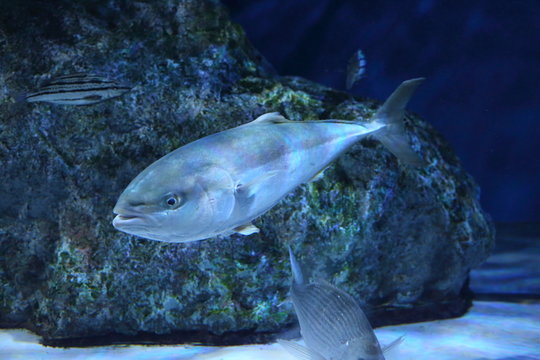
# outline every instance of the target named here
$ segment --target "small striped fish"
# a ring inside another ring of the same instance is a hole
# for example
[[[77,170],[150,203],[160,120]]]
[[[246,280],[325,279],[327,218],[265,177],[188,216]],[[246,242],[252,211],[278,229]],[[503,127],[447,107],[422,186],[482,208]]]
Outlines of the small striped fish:
[[[346,87],[348,91],[358,80],[364,77],[366,69],[366,61],[365,56],[362,50],[357,50],[349,60],[347,68]]]
[[[74,105],[88,105],[93,104],[122,95],[131,89],[131,87],[103,77],[84,73],[76,73],[55,78],[51,80],[35,92],[27,95],[26,102],[47,102],[55,104]]]

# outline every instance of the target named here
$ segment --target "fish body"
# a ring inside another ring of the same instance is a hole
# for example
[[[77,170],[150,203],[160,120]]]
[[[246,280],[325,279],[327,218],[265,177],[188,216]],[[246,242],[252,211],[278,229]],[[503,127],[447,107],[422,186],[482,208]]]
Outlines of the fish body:
[[[280,340],[285,349],[300,359],[313,360],[384,360],[383,352],[370,324],[364,313],[352,296],[330,284],[322,281],[309,283],[305,282],[300,268],[290,248],[289,249],[293,280],[291,287],[291,297],[306,347],[300,345],[290,341]]]
[[[367,123],[339,120],[305,121],[290,121],[276,113],[266,114],[249,123],[202,138],[175,150],[152,164],[138,175],[121,194],[114,209],[116,215],[113,224],[118,230],[150,239],[169,242],[188,242],[236,232],[246,235],[259,231],[250,222],[267,211],[298,186],[311,180],[324,170],[331,162],[355,142],[368,135],[373,135],[379,139],[406,162],[417,163],[419,158],[410,148],[401,122],[406,102],[421,80],[417,79],[402,84],[377,113],[374,121]]]
[[[87,105],[94,104],[109,99],[120,96],[130,90],[131,87],[109,79],[99,76],[81,73],[58,77],[51,80],[35,92],[29,94],[25,97],[27,102],[47,102],[55,104],[74,105]]]
[[[346,73],[347,74],[346,79],[346,90],[350,89],[357,81],[363,78],[365,73],[367,64],[364,53],[360,50],[357,50],[349,60]]]

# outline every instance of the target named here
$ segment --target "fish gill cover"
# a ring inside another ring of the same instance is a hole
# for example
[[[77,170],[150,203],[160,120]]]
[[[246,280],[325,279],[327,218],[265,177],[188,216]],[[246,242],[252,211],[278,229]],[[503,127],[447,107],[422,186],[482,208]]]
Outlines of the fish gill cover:
[[[217,344],[267,341],[295,321],[292,306],[278,306],[287,299],[290,275],[286,244],[291,244],[315,276],[319,273],[366,305],[372,325],[454,316],[463,313],[469,305],[466,280],[469,270],[485,260],[494,242],[493,224],[478,204],[479,189],[441,136],[427,123],[408,113],[405,124],[414,146],[429,164],[419,170],[402,165],[375,140],[363,141],[336,161],[320,180],[300,187],[254,223],[261,231],[248,237],[237,236],[188,244],[166,244],[133,237],[115,230],[111,225],[114,202],[132,178],[152,162],[180,146],[207,135],[245,123],[266,112],[279,112],[290,119],[368,119],[380,104],[294,77],[276,77],[267,63],[247,41],[240,27],[232,23],[218,1],[169,0],[128,2],[116,0],[93,2],[57,2],[54,11],[40,2],[3,2],[0,14],[0,178],[0,327],[28,327],[44,337],[45,343],[109,334],[177,334],[175,342],[192,341]],[[99,73],[134,86],[130,92],[96,105],[77,107],[42,103],[16,104],[16,96],[55,76],[80,72]]]

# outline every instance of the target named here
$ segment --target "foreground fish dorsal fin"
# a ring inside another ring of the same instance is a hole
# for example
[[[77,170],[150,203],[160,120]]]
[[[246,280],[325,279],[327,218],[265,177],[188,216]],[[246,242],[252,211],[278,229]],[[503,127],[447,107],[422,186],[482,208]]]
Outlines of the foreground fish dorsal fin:
[[[303,285],[304,283],[304,277],[301,268],[294,255],[290,246],[288,248],[289,252],[291,267],[294,282],[299,285]]]
[[[254,120],[249,123],[250,124],[258,124],[267,122],[270,123],[280,123],[291,122],[291,121],[282,116],[280,113],[276,112],[271,112],[273,113],[266,113],[258,117]]]
[[[386,353],[398,347],[404,340],[404,336],[400,336],[400,337],[393,341],[389,344],[383,347],[382,351],[384,352],[382,353]]]
[[[234,228],[233,230],[238,233],[244,235],[249,235],[260,232],[260,229],[251,223],[250,223]]]
[[[289,340],[278,339],[277,342],[288,352],[295,357],[300,360],[327,360],[323,356],[316,352],[308,348]]]

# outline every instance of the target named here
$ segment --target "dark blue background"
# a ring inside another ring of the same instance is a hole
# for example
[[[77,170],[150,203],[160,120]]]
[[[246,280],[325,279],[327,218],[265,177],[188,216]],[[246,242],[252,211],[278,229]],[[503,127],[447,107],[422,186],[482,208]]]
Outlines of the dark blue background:
[[[483,207],[499,222],[540,221],[540,1],[534,0],[454,0],[450,1],[422,0],[386,1],[338,0],[225,0],[234,20],[243,26],[252,42],[281,75],[298,75],[344,91],[345,68],[349,57],[358,49],[363,49],[367,60],[367,75],[351,90],[354,94],[383,100],[403,80],[424,75],[428,79],[418,91],[409,107],[434,125],[452,145],[466,168],[481,185]]]

